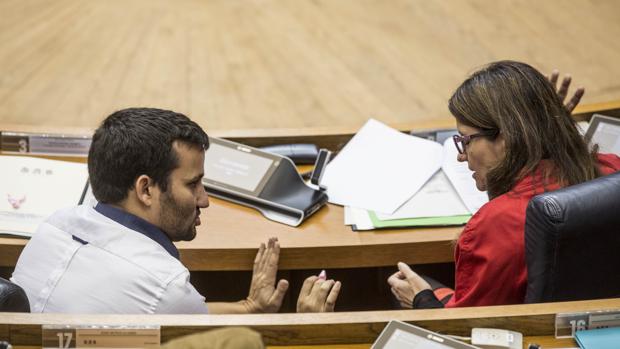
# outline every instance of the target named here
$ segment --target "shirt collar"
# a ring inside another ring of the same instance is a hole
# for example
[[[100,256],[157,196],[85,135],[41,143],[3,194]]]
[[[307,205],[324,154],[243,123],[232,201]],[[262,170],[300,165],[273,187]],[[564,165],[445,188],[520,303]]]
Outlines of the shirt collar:
[[[508,195],[537,195],[544,192],[556,190],[561,187],[554,173],[555,167],[552,161],[543,158],[539,163],[535,170],[531,174],[527,174],[515,183],[514,187],[509,191]],[[597,163],[596,165],[602,174],[609,174],[617,171],[620,162],[615,165],[613,161],[618,158],[617,156],[608,154],[597,154]]]
[[[515,196],[526,195],[531,196],[541,194],[545,192],[559,189],[560,187],[554,174],[554,167],[551,161],[544,159],[541,160],[532,173],[524,174],[515,184],[509,192],[509,195],[517,195]]]
[[[127,228],[142,234],[156,242],[160,245],[171,255],[177,259],[179,259],[179,252],[168,236],[160,229],[156,226],[139,217],[120,209],[110,205],[98,202],[94,209],[101,214],[126,227]]]

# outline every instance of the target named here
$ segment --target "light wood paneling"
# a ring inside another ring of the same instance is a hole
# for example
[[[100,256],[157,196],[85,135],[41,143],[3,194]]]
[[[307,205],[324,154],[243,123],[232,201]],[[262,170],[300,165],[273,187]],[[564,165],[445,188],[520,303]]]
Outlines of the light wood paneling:
[[[472,327],[485,327],[511,329],[520,332],[526,336],[549,336],[554,334],[554,322],[556,313],[591,311],[606,309],[616,309],[620,307],[620,299],[556,303],[445,309],[356,312],[305,314],[202,315],[121,315],[47,314],[30,314],[4,313],[0,314],[0,334],[9,332],[9,339],[14,345],[32,346],[41,345],[41,324],[123,325],[148,324],[161,325],[161,338],[164,342],[180,336],[225,326],[247,326],[259,331],[267,345],[353,344],[372,343],[390,320],[398,320],[408,322],[435,331],[446,334],[468,336]]]
[[[8,123],[71,126],[92,128],[111,111],[128,106],[155,106],[187,113],[208,130],[223,129],[328,127],[341,126],[357,128],[372,116],[391,124],[448,117],[446,103],[452,91],[472,70],[488,62],[507,58],[526,61],[546,72],[555,67],[573,74],[576,83],[587,87],[586,104],[619,98],[620,92],[618,63],[620,56],[620,2],[613,0],[589,1],[564,1],[512,0],[508,1],[343,0],[337,1],[229,0],[121,0],[99,1],[65,0],[4,0],[0,2],[0,121]]]

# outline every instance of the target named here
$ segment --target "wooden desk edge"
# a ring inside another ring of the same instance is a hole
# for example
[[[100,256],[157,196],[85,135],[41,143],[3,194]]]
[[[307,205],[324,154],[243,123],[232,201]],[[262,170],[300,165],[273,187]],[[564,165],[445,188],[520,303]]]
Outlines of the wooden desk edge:
[[[279,266],[279,270],[289,270],[345,268],[355,268],[393,266],[400,261],[411,264],[423,264],[453,262],[453,247],[451,238],[425,242],[416,241],[394,244],[387,244],[311,247],[282,247]],[[253,260],[257,249],[211,249],[207,250],[201,249],[184,248],[179,250],[181,254],[181,260],[190,271],[227,270],[252,270]],[[359,255],[363,253],[374,257],[366,260],[360,260]]]
[[[41,337],[41,325],[47,324],[116,325],[136,325],[153,324],[162,326],[162,342],[184,335],[226,326],[246,326],[260,331],[267,345],[290,345],[311,344],[372,343],[389,320],[395,319],[415,324],[437,332],[458,335],[468,335],[472,327],[489,327],[511,329],[522,333],[527,336],[548,336],[553,334],[556,313],[565,313],[616,309],[620,308],[620,298],[600,300],[555,303],[448,309],[383,311],[309,314],[206,315],[122,315],[36,314],[0,313],[0,337],[6,336],[14,345],[40,345]]]
[[[207,130],[209,135],[243,142],[252,146],[258,146],[291,142],[312,142],[313,140],[321,146],[332,149],[355,134],[362,125],[352,126],[337,126],[302,128],[257,129]],[[56,127],[16,124],[0,124],[0,132],[20,132],[50,134],[61,134],[81,136],[93,134],[94,129],[86,127],[74,127],[68,126]],[[594,112],[620,117],[620,99],[606,102],[595,103],[577,106],[573,113],[573,117],[579,121],[588,120]],[[454,128],[456,124],[451,116],[430,118],[410,123],[393,123],[389,125],[401,131],[409,131],[413,130],[420,131],[437,129]]]

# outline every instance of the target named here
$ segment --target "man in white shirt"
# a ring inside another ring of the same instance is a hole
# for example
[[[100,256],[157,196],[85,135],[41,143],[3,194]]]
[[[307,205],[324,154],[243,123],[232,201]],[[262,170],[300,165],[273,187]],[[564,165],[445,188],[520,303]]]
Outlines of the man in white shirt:
[[[255,260],[249,295],[246,299],[234,303],[216,302],[205,303],[205,298],[191,285],[189,271],[179,260],[179,253],[172,241],[192,241],[200,222],[200,210],[209,207],[209,200],[201,181],[204,174],[204,153],[209,145],[208,136],[199,126],[184,115],[170,111],[148,108],[131,108],[118,111],[106,118],[94,134],[89,154],[88,165],[91,186],[98,203],[94,208],[86,205],[59,211],[41,225],[21,254],[11,280],[25,289],[34,312],[105,313],[242,313],[278,312],[288,286],[286,279],[275,282],[280,249],[277,239],[272,237],[267,244],[261,244]],[[298,311],[333,311],[341,283],[312,276],[306,280],[298,301]]]

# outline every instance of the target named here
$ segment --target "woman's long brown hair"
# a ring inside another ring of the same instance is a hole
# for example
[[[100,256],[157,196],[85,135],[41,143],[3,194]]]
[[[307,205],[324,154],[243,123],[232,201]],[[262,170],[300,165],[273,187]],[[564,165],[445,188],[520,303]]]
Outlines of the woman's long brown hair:
[[[488,194],[491,199],[508,192],[522,176],[533,173],[542,159],[549,159],[553,164],[554,173],[546,173],[545,177],[552,176],[563,186],[577,184],[594,178],[600,175],[596,165],[596,146],[591,152],[577,129],[576,123],[557,95],[555,89],[545,76],[529,65],[513,61],[501,61],[490,64],[474,73],[457,88],[449,102],[449,110],[459,122],[472,127],[491,130],[498,130],[505,140],[506,151],[505,156],[496,167],[490,170],[487,176],[487,186]]]

